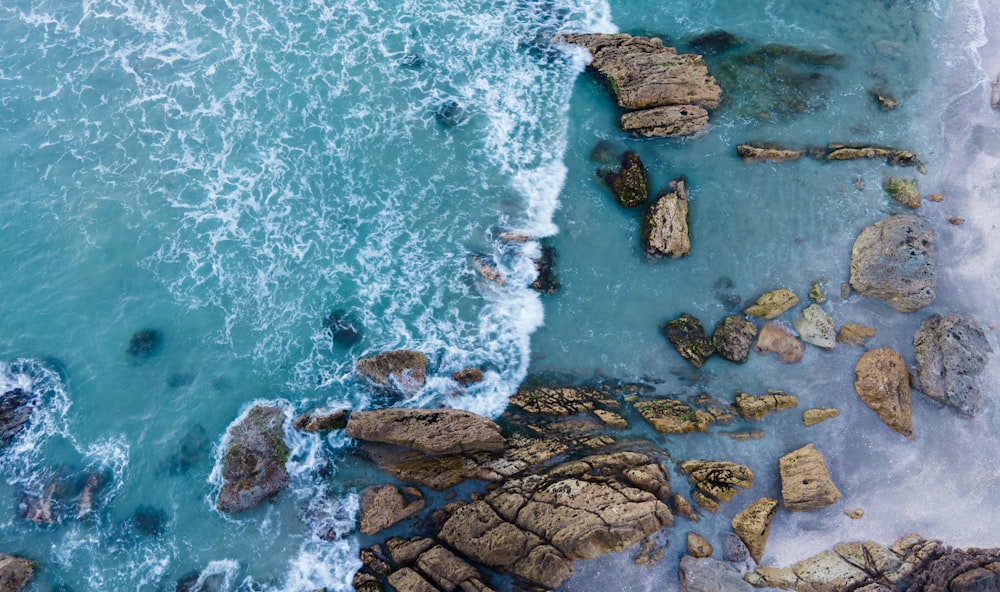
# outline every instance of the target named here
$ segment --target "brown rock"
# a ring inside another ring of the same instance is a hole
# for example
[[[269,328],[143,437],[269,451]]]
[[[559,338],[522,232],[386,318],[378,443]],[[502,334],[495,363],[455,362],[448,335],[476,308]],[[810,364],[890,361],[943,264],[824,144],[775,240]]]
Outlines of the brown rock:
[[[422,353],[410,350],[395,350],[360,359],[355,363],[355,369],[376,387],[406,393],[412,393],[424,386],[428,357]]]
[[[0,553],[0,592],[17,592],[27,585],[28,581],[33,577],[34,563],[28,560],[6,554]]]
[[[483,372],[477,368],[473,367],[467,367],[459,371],[453,372],[451,375],[452,379],[464,387],[481,382],[484,378]]]
[[[687,535],[687,554],[697,558],[709,557],[713,554],[714,550],[708,540],[696,532],[690,531]]]
[[[486,451],[496,452],[503,449],[505,441],[498,426],[490,420],[467,411],[456,409],[416,409],[390,408],[371,411],[361,411],[352,413],[347,425],[347,435],[356,439],[402,446],[433,455],[445,455],[463,452]]]
[[[687,473],[692,484],[703,493],[723,502],[731,500],[738,492],[738,488],[749,489],[753,486],[753,473],[747,466],[725,461],[689,460],[681,463],[680,468],[683,472]]]
[[[778,501],[772,498],[764,497],[753,502],[733,518],[731,523],[733,530],[746,545],[755,561],[760,564],[770,532],[772,520],[778,509]]]
[[[687,519],[694,522],[699,521],[699,517],[689,501],[684,496],[677,492],[671,499],[673,506],[674,513]]]
[[[839,415],[839,411],[834,408],[815,408],[803,411],[803,424],[808,427],[815,425],[825,420],[837,417]]]
[[[748,420],[760,420],[772,413],[795,407],[799,404],[796,396],[786,394],[780,391],[769,391],[768,395],[754,396],[743,393],[739,393],[736,398],[735,404],[742,417]]]
[[[420,555],[416,562],[416,567],[441,590],[448,592],[458,590],[460,586],[465,589],[465,583],[483,580],[483,576],[479,571],[447,549],[440,545],[435,545]]]
[[[799,159],[802,155],[802,151],[785,148],[778,146],[766,144],[741,144],[737,146],[737,153],[744,161],[751,162],[767,161],[776,162],[781,162]]]
[[[861,508],[856,508],[843,511],[846,515],[853,520],[857,520],[863,518],[865,511]]]
[[[883,299],[899,312],[912,312],[933,303],[936,295],[936,280],[935,257],[933,249],[934,230],[928,221],[917,215],[897,215],[870,225],[860,233],[852,248],[850,268],[850,283],[853,289],[866,296]]]
[[[421,496],[411,501],[406,499],[400,490],[392,485],[376,485],[364,489],[361,493],[361,502],[359,530],[364,534],[371,535],[379,532],[418,513],[424,509],[426,503]]]
[[[290,483],[285,464],[290,450],[284,441],[283,426],[285,419],[284,411],[277,407],[257,405],[250,409],[241,421],[229,429],[227,446],[224,454],[222,471],[223,483],[217,498],[217,508],[222,512],[233,513],[245,511],[255,507],[264,500],[275,495]]]
[[[893,430],[909,438],[913,438],[911,395],[909,374],[902,356],[897,352],[889,348],[881,348],[864,353],[855,368],[856,377],[855,388],[862,401],[871,409]]]
[[[618,405],[616,401],[605,393],[590,387],[540,387],[538,388],[520,388],[510,399],[511,404],[529,413],[553,416],[566,416],[593,410],[597,405],[606,406]]]
[[[694,135],[706,128],[709,122],[709,115],[707,110],[697,105],[682,105],[680,106],[665,106],[626,112],[620,117],[620,124],[623,130],[633,132],[642,137],[676,137]]]
[[[806,589],[818,592],[838,592],[844,590],[853,590],[859,587],[868,580],[867,574],[830,551],[824,551],[818,555],[794,564],[791,569],[799,580],[796,589]]]
[[[779,469],[782,486],[782,496],[785,508],[792,512],[806,511],[826,507],[837,501],[842,495],[830,478],[823,455],[811,443],[785,455],[779,460]]]
[[[670,183],[669,192],[661,195],[651,204],[643,218],[642,237],[644,249],[648,255],[656,257],[663,256],[675,258],[689,254],[691,248],[688,224],[688,196],[685,179],[681,178]]]
[[[876,329],[858,324],[846,324],[841,326],[837,334],[837,341],[845,344],[857,346],[864,346],[867,340],[876,335]]]
[[[895,166],[919,166],[920,162],[916,154],[908,150],[878,146],[862,145],[829,144],[826,155],[826,160],[836,160],[876,159],[884,160],[889,164]]]
[[[628,427],[628,422],[619,414],[612,411],[600,409],[596,409],[592,411],[604,424],[610,427],[622,429]]]
[[[318,414],[312,411],[304,413],[296,418],[293,423],[294,429],[310,433],[343,429],[346,427],[347,419],[348,414],[346,410],[338,410],[333,412]]]
[[[795,336],[792,330],[780,321],[773,321],[764,325],[759,332],[755,349],[760,354],[777,353],[782,363],[797,363],[801,361],[805,348],[804,344]]]
[[[707,412],[700,410],[696,410],[684,403],[673,399],[657,399],[637,402],[633,405],[637,412],[660,433],[676,433],[705,432],[712,423],[712,416]]]
[[[440,590],[429,582],[417,572],[409,567],[405,567],[390,574],[388,580],[394,589],[399,590],[404,590],[408,592],[440,592]]]
[[[731,315],[726,317],[717,324],[712,334],[712,344],[719,355],[728,360],[739,363],[745,363],[754,340],[757,336],[757,328],[755,324],[741,315]]]

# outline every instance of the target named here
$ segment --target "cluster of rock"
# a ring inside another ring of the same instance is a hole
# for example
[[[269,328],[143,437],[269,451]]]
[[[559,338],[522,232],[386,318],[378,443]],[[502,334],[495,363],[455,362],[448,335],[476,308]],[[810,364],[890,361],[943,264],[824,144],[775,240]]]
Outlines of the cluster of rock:
[[[684,136],[702,131],[708,124],[708,110],[717,108],[721,95],[721,89],[710,74],[701,56],[693,54],[678,54],[673,48],[665,47],[659,39],[621,34],[569,34],[558,37],[558,41],[585,47],[593,57],[589,67],[599,72],[607,81],[620,107],[626,110],[620,121],[623,129],[645,137]]]

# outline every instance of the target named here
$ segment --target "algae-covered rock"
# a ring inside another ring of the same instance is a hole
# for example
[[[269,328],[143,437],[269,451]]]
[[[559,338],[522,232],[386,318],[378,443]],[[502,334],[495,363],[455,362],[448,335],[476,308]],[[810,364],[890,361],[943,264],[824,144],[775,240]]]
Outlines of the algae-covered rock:
[[[756,325],[741,315],[730,315],[721,320],[716,326],[712,336],[712,344],[719,355],[728,360],[739,363],[745,362],[757,333]]]
[[[856,377],[855,389],[862,401],[880,417],[891,429],[909,438],[913,438],[911,395],[909,374],[902,356],[891,348],[880,348],[864,353],[855,368]]]
[[[658,197],[649,207],[644,216],[641,233],[644,250],[649,256],[656,257],[663,256],[675,258],[689,254],[691,248],[688,223],[688,196],[685,179],[681,178],[671,182],[668,192]]]
[[[616,400],[601,390],[591,387],[541,387],[521,387],[510,399],[511,404],[529,413],[553,416],[566,416],[593,410],[599,406],[614,406],[618,404]]]
[[[936,279],[935,258],[933,249],[934,231],[930,223],[920,216],[910,215],[897,215],[870,225],[861,232],[853,245],[850,266],[850,284],[853,289],[864,295],[885,300],[899,312],[911,312],[931,304],[936,297]]]
[[[285,418],[284,412],[278,407],[258,405],[250,409],[244,419],[229,429],[227,446],[223,458],[222,472],[223,484],[217,499],[217,508],[222,512],[235,513],[252,509],[264,500],[275,495],[289,484],[289,477],[285,465],[290,451],[284,440],[283,429]]]
[[[920,166],[920,161],[915,153],[905,149],[868,145],[839,144],[833,143],[828,146],[825,158],[829,160],[839,161],[844,160],[871,159],[885,160],[889,164],[895,166]]]
[[[687,473],[691,482],[699,492],[710,496],[714,499],[723,502],[728,502],[737,494],[739,488],[750,489],[753,485],[754,475],[750,467],[727,461],[689,460],[681,463],[680,468],[683,472]]]
[[[786,289],[781,288],[767,292],[762,295],[751,305],[743,311],[748,315],[758,317],[770,320],[775,318],[799,303],[798,297],[792,292]]]
[[[945,404],[966,415],[973,416],[979,411],[982,399],[980,388],[981,374],[985,368],[992,349],[977,321],[969,316],[956,314],[935,315],[922,322],[913,339],[914,351],[918,367],[917,378],[917,388],[930,398]]]
[[[921,207],[921,200],[917,185],[917,179],[905,179],[892,176],[888,176],[885,180],[883,185],[886,192],[891,197],[898,202],[908,207],[915,209]]]
[[[617,170],[599,169],[596,173],[603,179],[617,202],[624,207],[629,208],[640,206],[647,201],[650,191],[647,171],[640,157],[634,152],[626,150],[621,159],[620,166]]]
[[[684,313],[677,318],[666,323],[662,327],[664,334],[681,356],[696,367],[701,367],[705,361],[715,353],[715,349],[704,330],[701,321],[689,314]]]

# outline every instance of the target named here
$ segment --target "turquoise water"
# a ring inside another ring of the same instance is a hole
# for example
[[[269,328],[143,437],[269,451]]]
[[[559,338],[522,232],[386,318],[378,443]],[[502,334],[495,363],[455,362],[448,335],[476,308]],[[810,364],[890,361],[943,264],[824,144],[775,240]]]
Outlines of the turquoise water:
[[[290,417],[313,406],[364,408],[388,404],[363,389],[350,369],[356,357],[405,346],[431,357],[429,384],[406,405],[448,404],[495,416],[527,372],[552,370],[653,381],[662,393],[788,390],[815,406],[836,405],[843,415],[832,428],[804,432],[795,415],[773,421],[764,440],[743,443],[714,435],[661,439],[674,456],[742,459],[759,474],[754,495],[776,494],[776,457],[813,439],[825,453],[846,500],[828,512],[779,516],[765,562],[783,563],[851,535],[886,541],[913,529],[968,545],[996,544],[1000,518],[987,494],[1000,478],[993,456],[998,446],[995,363],[987,380],[985,410],[969,422],[915,398],[916,443],[897,440],[855,400],[851,385],[856,349],[808,350],[802,365],[786,366],[759,356],[741,367],[714,360],[695,373],[658,334],[661,322],[687,311],[711,326],[741,301],[782,285],[804,295],[813,280],[823,279],[834,319],[878,326],[875,346],[895,346],[912,362],[908,342],[921,319],[938,310],[971,312],[985,324],[999,322],[995,200],[1000,182],[998,118],[988,107],[988,80],[1000,67],[1000,50],[987,33],[999,10],[989,2],[676,3],[590,0],[516,1],[155,2],[99,0],[77,4],[14,1],[0,5],[0,303],[0,372],[5,390],[17,385],[42,397],[36,422],[0,460],[0,551],[28,556],[42,564],[34,590],[170,590],[186,575],[215,576],[226,590],[348,590],[360,543],[352,532],[360,486],[380,478],[338,461],[349,441],[292,433],[291,487],[272,504],[233,518],[214,511],[220,443],[227,428],[255,401],[278,402]],[[583,72],[584,55],[546,44],[558,31],[620,31],[660,35],[682,49],[694,36],[721,28],[736,34],[744,44],[707,60],[720,79],[733,58],[770,42],[839,56],[836,64],[808,70],[803,112],[773,114],[767,88],[731,85],[702,138],[637,141],[616,130],[617,110],[600,84]],[[733,145],[755,139],[806,145],[859,140],[914,148],[928,166],[920,188],[947,198],[923,208],[939,232],[940,297],[931,309],[904,316],[875,301],[838,298],[853,239],[862,227],[896,210],[879,188],[888,167],[878,162],[743,164]],[[657,190],[684,174],[691,189],[692,256],[681,260],[647,262],[640,252],[636,214],[618,209],[598,181],[590,151],[601,140],[642,155]],[[631,560],[620,555],[582,566],[566,589],[672,587],[676,556],[652,571],[620,568]],[[77,484],[91,472],[102,476],[93,510],[80,517],[68,492],[52,526],[27,522],[18,506],[57,479]],[[558,252],[561,293],[542,297],[528,289],[540,245],[503,242],[505,230],[548,239]],[[364,331],[350,347],[334,343],[322,324],[332,311],[347,311]],[[485,369],[486,381],[456,396],[449,374],[471,364]],[[129,338],[142,329],[159,330],[163,340],[150,356],[128,355]],[[718,516],[705,519],[703,535],[723,529],[751,495],[744,494]],[[471,265],[474,256],[495,266],[508,278],[502,287],[482,280]],[[902,102],[898,110],[883,113],[868,93],[884,85]],[[849,523],[840,510],[865,506],[866,519]],[[680,551],[684,528],[675,528],[671,548]]]

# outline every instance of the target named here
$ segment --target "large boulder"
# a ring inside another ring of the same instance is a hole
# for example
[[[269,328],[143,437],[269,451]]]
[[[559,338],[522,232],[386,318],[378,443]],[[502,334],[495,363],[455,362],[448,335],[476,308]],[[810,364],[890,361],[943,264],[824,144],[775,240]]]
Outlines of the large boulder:
[[[912,312],[933,303],[936,295],[936,278],[933,228],[926,219],[915,215],[896,215],[868,226],[861,232],[853,245],[850,266],[850,283],[852,288],[863,295],[883,299],[900,312]]]
[[[792,512],[806,511],[823,508],[836,502],[842,495],[830,478],[823,455],[811,443],[780,457],[779,464],[784,507]]]
[[[604,180],[616,201],[624,207],[629,208],[640,206],[645,203],[649,196],[650,191],[647,171],[641,159],[635,152],[626,151],[621,158],[620,166],[617,170],[600,169],[596,173]]]
[[[765,497],[754,501],[732,519],[731,524],[733,531],[737,534],[747,547],[753,559],[759,564],[762,558],[764,550],[770,534],[772,520],[777,512],[779,502],[774,498]]]
[[[712,337],[712,344],[719,355],[732,362],[742,363],[746,361],[753,342],[757,335],[757,328],[755,324],[741,315],[730,315],[721,320],[714,329]]]
[[[235,513],[252,509],[264,500],[275,495],[289,484],[289,477],[285,465],[290,451],[284,440],[283,430],[285,414],[279,407],[257,405],[250,409],[243,419],[229,430],[227,447],[223,457],[222,477],[224,481],[217,499],[217,508],[222,512]]]
[[[871,409],[893,430],[909,438],[913,438],[911,391],[908,371],[901,355],[891,348],[879,348],[863,354],[855,369],[856,376],[855,389],[860,399]]]
[[[34,564],[28,560],[6,554],[0,553],[0,592],[17,592],[26,586],[28,582],[32,577],[34,572]]]
[[[954,408],[966,415],[973,416],[978,412],[982,399],[980,388],[980,376],[992,351],[983,331],[975,319],[960,314],[936,315],[922,322],[914,338],[914,351],[918,367],[917,378],[917,388],[931,398]]]
[[[505,441],[497,424],[483,417],[467,411],[456,409],[412,409],[391,408],[369,411],[360,411],[352,413],[346,427],[347,435],[356,439],[402,446],[433,455],[441,455],[480,451],[498,451],[503,449]]]
[[[420,352],[409,350],[395,350],[356,360],[355,369],[366,378],[377,388],[407,394],[417,391],[424,385],[428,360],[427,356]]]
[[[704,330],[702,323],[692,315],[685,313],[677,318],[666,323],[662,327],[664,334],[681,356],[696,367],[701,367],[706,360],[714,354],[715,349]]]
[[[628,111],[622,118],[622,126],[643,136],[685,135],[699,131],[709,122],[705,109],[717,108],[721,95],[721,89],[710,74],[701,56],[690,54],[679,54],[672,48],[664,47],[660,39],[618,34],[571,34],[560,36],[560,41],[585,47],[592,55],[590,66],[604,76],[614,93],[619,106]]]
[[[833,320],[818,304],[814,303],[806,307],[798,318],[793,323],[803,341],[825,349],[833,349],[836,344],[836,334]]]
[[[647,255],[654,257],[664,256],[674,258],[689,254],[691,248],[688,221],[688,196],[685,179],[681,178],[670,182],[669,191],[658,197],[650,206],[644,216],[641,234],[644,249]]]

